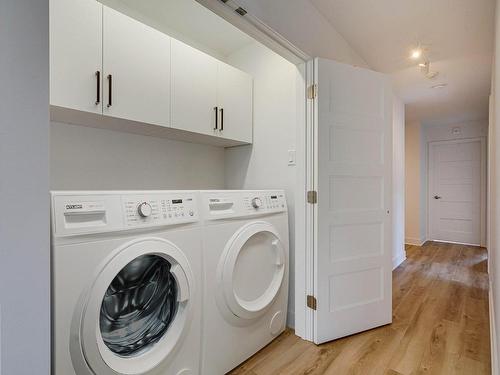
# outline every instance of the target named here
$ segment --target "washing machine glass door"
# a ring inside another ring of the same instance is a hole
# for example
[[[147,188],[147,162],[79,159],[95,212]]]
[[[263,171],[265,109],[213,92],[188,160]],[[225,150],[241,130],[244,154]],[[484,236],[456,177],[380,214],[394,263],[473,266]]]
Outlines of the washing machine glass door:
[[[226,304],[232,313],[238,317],[245,319],[254,319],[265,313],[279,294],[284,277],[287,258],[284,246],[275,228],[269,222],[254,222],[244,226],[232,236],[223,253],[222,266],[220,274],[220,280]]]
[[[189,299],[193,284],[190,266],[182,251],[173,244],[161,239],[151,238],[132,242],[117,250],[101,270],[91,289],[82,320],[81,332],[83,353],[89,366],[98,374],[145,374],[165,361],[180,341],[185,330],[190,308]]]

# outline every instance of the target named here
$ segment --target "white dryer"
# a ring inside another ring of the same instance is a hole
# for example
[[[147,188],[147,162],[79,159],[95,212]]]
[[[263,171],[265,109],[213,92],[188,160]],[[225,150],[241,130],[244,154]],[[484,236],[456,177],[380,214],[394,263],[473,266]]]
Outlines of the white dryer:
[[[202,191],[201,198],[204,232],[204,281],[202,359],[201,374],[206,375],[221,375],[232,369],[258,351],[284,331],[286,322],[288,291],[288,221],[286,199],[283,191]]]
[[[201,322],[201,303],[202,243],[196,192],[182,191],[151,191],[145,192],[52,192],[52,308],[53,318],[52,331],[53,375],[136,375],[178,375],[199,374]]]

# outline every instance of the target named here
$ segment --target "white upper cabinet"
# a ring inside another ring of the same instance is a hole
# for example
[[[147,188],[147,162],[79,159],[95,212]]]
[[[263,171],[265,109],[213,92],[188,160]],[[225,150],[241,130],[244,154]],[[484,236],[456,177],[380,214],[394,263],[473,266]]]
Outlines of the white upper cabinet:
[[[137,133],[154,134],[190,141],[229,146],[252,142],[253,81],[251,76],[136,20],[103,5],[95,0],[50,0],[50,69],[51,73],[50,94],[52,120],[87,125],[109,127]],[[143,124],[157,125],[162,128],[151,128]],[[134,122],[119,122],[114,119],[130,120]],[[96,117],[87,113],[102,115]]]
[[[216,59],[183,43],[173,39],[172,44],[172,122],[171,126],[175,128],[208,135],[219,135],[216,128],[217,104],[217,68],[218,64]]]
[[[172,39],[172,127],[198,133],[207,134],[247,143],[252,143],[252,95],[253,81],[249,75],[208,55],[178,41]]]
[[[110,116],[164,126],[170,126],[170,37],[152,28],[110,8],[104,6],[103,25],[103,62],[104,80],[103,113]]]
[[[220,135],[225,138],[251,143],[253,134],[252,130],[253,118],[253,80],[249,75],[225,63],[219,62],[218,66],[217,85],[217,102],[220,109],[220,116],[219,125]]]
[[[76,1],[64,0],[50,0],[50,104],[57,106],[97,113],[102,113],[102,95],[100,82],[102,74],[102,5],[94,0],[80,0]]]

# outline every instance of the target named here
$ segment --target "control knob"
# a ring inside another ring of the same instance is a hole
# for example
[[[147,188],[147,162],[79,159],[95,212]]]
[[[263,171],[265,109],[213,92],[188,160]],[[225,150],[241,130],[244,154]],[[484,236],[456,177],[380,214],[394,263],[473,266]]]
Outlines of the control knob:
[[[254,207],[256,209],[260,208],[262,205],[262,200],[258,197],[254,197],[256,198],[253,198],[251,202],[253,208]]]
[[[139,204],[138,209],[137,209],[140,216],[144,218],[151,216],[152,212],[152,208],[150,204],[146,202],[143,202]]]

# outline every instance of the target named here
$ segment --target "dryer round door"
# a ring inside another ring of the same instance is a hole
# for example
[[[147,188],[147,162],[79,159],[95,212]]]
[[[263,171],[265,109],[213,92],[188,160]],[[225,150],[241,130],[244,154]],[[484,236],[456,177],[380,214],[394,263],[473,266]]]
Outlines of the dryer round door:
[[[191,307],[190,301],[194,285],[192,272],[187,259],[181,250],[171,242],[158,238],[145,238],[128,243],[113,253],[99,272],[90,290],[81,316],[80,335],[80,343],[87,365],[97,374],[146,374],[165,361],[181,342],[188,324]]]
[[[276,299],[280,291],[285,275],[285,269],[287,261],[287,255],[283,244],[276,229],[269,222],[255,222],[246,225],[234,234],[226,246],[221,261],[218,275],[224,300],[231,313],[242,319],[254,319],[263,315]]]

